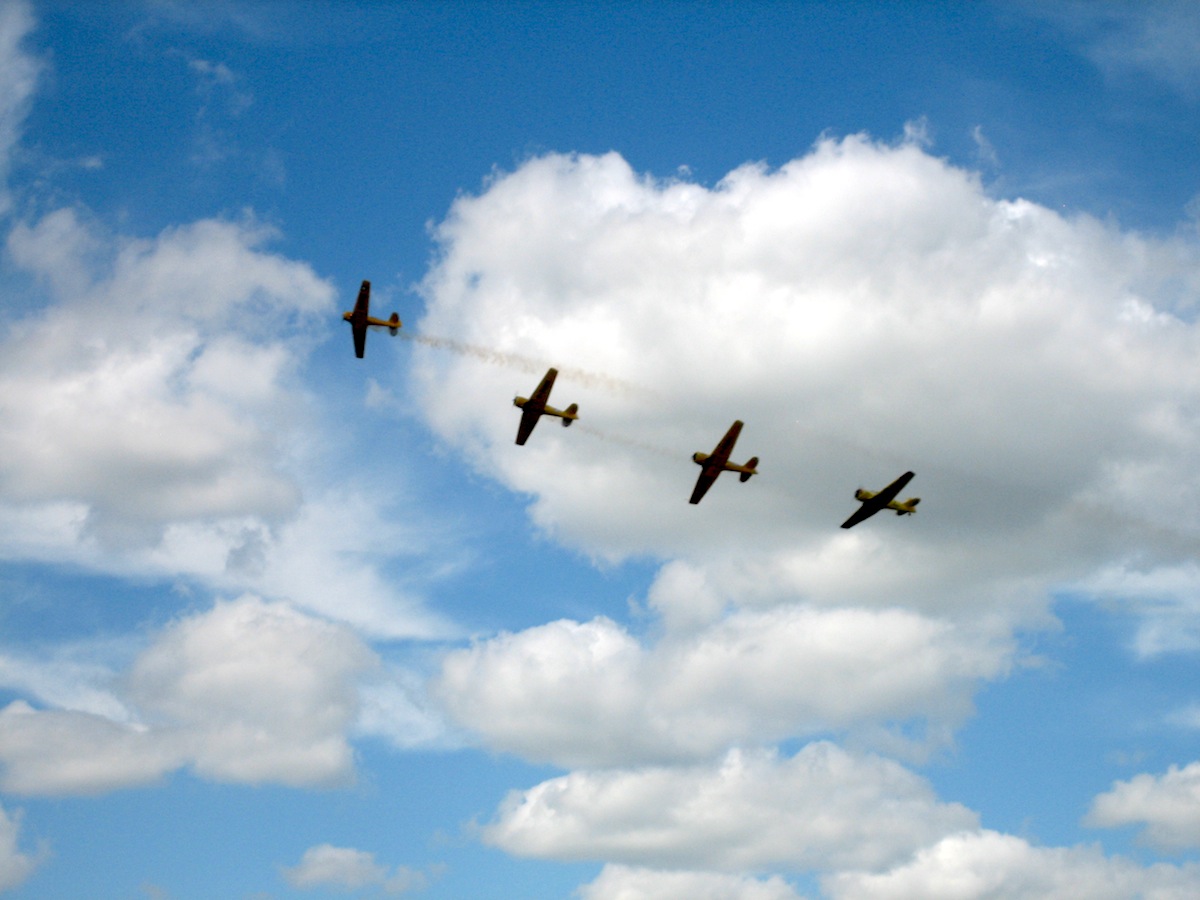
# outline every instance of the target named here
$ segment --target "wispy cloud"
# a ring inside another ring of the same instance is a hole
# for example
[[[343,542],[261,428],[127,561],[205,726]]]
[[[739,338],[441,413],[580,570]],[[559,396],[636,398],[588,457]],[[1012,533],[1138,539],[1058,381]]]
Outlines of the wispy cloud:
[[[29,4],[21,0],[0,4],[0,214],[8,213],[11,203],[7,182],[12,152],[19,138],[42,67],[41,61],[23,49],[23,44],[34,29],[35,23]]]
[[[1110,77],[1117,78],[1138,74],[1149,76],[1169,85],[1191,100],[1200,99],[1200,11],[1190,0],[1110,0],[1106,2],[1075,1],[1056,4],[1027,4],[1029,14],[1054,22],[1081,42],[1084,53]]]
[[[374,854],[360,850],[323,844],[307,849],[298,865],[281,869],[281,873],[289,885],[299,890],[323,889],[358,890],[376,888],[388,894],[399,894],[423,889],[430,881],[424,872],[401,866],[391,869],[375,860]]]

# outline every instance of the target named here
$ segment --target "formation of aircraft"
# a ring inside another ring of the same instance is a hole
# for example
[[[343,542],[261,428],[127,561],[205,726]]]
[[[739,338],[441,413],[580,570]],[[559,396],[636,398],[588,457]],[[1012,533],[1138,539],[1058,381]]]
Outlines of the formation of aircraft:
[[[899,493],[915,475],[910,470],[902,475],[882,490],[876,493],[860,488],[855,493],[855,497],[862,505],[840,527],[848,529],[885,509],[895,511],[899,516],[915,514],[920,498],[910,498],[902,502],[895,500]]]
[[[549,368],[530,398],[516,397],[513,401],[514,405],[522,410],[521,418],[515,443],[523,446],[542,416],[547,415],[560,418],[564,427],[571,425],[577,418],[578,405],[573,403],[564,410],[560,410],[548,405],[548,399],[558,373],[556,368]]]
[[[752,476],[758,473],[755,467],[759,459],[753,456],[744,466],[729,462],[734,446],[743,427],[742,420],[736,420],[716,446],[710,455],[699,452],[693,454],[693,461],[702,468],[689,502],[697,505],[720,474],[725,471],[734,471],[739,473],[739,480],[744,483]]]
[[[383,320],[369,316],[369,308],[371,284],[369,280],[364,280],[360,288],[354,310],[343,314],[343,319],[351,324],[352,333],[356,357],[360,359],[364,357],[367,328],[371,326],[387,327],[392,335],[396,334],[401,325],[398,314],[394,312],[389,319]]]
[[[691,459],[702,468],[689,501],[693,505],[699,503],[723,471],[739,472],[739,481],[744,483],[757,473],[758,457],[752,457],[744,464],[736,464],[729,461],[743,426],[742,420],[736,420],[710,454],[695,452]],[[578,419],[578,404],[574,403],[561,410],[549,405],[548,400],[558,374],[557,369],[550,367],[529,398],[517,396],[512,403],[522,411],[515,443],[524,446],[542,416],[558,417],[565,428]],[[859,488],[854,496],[862,505],[840,527],[849,529],[886,508],[902,516],[914,514],[920,499],[915,497],[902,501],[895,500],[899,493],[915,475],[909,470],[878,493]],[[369,316],[370,281],[363,280],[354,309],[343,314],[343,319],[351,324],[356,357],[364,358],[367,327],[387,327],[394,336],[401,326],[398,314],[394,312],[387,321]]]

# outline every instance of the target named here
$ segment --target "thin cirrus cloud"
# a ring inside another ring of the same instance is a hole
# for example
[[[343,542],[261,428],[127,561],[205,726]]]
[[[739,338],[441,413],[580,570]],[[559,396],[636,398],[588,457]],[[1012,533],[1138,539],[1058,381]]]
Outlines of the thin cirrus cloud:
[[[1029,12],[1060,27],[1080,42],[1082,52],[1111,78],[1123,78],[1135,73],[1150,76],[1170,85],[1189,99],[1196,99],[1196,78],[1200,71],[1196,53],[1200,48],[1200,28],[1193,6],[1186,0],[1159,0],[1149,3],[1086,3],[1076,2],[1048,5],[1028,4]]]
[[[11,161],[11,152],[19,139],[27,110],[36,86],[42,66],[39,60],[22,50],[22,44],[34,26],[34,18],[26,3],[8,3],[0,7],[0,214],[8,213],[12,200],[6,183]]]

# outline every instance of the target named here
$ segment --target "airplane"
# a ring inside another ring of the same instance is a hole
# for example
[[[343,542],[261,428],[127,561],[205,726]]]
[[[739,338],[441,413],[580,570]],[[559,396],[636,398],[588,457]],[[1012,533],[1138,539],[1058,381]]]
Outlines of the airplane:
[[[744,423],[737,419],[717,445],[711,454],[697,453],[693,454],[693,461],[702,467],[701,471],[689,502],[697,505],[722,471],[735,471],[740,473],[739,480],[744,483],[753,475],[758,474],[756,467],[759,457],[753,457],[744,465],[730,463],[729,459]]]
[[[393,313],[388,320],[383,320],[369,316],[370,289],[371,285],[369,280],[363,280],[353,312],[347,312],[343,313],[343,319],[351,324],[356,357],[360,359],[364,357],[367,327],[372,326],[387,327],[392,335],[396,334],[401,325],[397,312]]]
[[[524,445],[542,415],[560,417],[565,428],[577,419],[578,404],[573,403],[564,410],[560,410],[546,404],[558,373],[557,369],[550,367],[530,398],[518,397],[514,398],[513,405],[523,410],[515,444]]]
[[[914,473],[910,471],[905,473],[877,494],[860,488],[855,493],[855,498],[861,502],[860,508],[840,526],[847,529],[885,509],[893,510],[899,515],[913,515],[921,498],[910,498],[902,502],[895,499],[904,486],[914,477]]]

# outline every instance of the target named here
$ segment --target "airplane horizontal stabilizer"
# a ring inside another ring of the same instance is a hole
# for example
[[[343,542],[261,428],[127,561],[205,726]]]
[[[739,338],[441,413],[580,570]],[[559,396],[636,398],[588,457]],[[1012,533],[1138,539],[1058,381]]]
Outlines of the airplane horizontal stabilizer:
[[[740,473],[739,480],[743,483],[749,480],[752,475],[757,473],[753,471],[747,471]],[[754,470],[759,461],[758,457],[752,457],[746,464],[746,469]]]
[[[564,412],[566,414],[561,420],[564,427],[570,426],[577,416],[578,404],[572,403]]]

